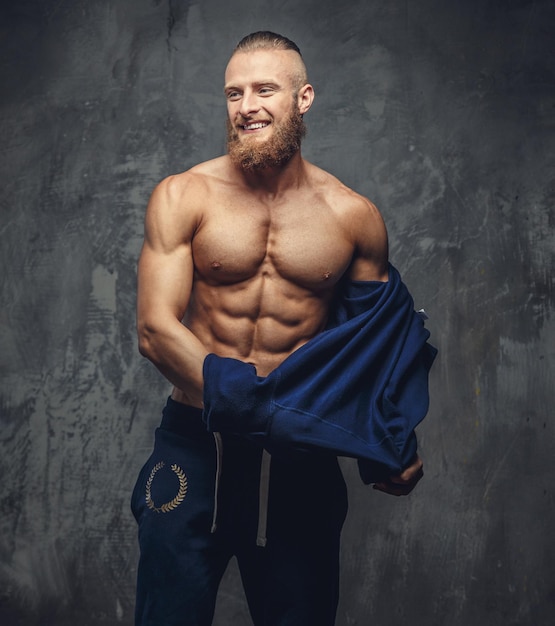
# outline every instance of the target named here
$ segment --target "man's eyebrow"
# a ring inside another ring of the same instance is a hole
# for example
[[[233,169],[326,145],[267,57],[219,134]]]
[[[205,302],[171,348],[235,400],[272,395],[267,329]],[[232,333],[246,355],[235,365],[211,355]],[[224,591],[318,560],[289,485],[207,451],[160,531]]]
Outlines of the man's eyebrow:
[[[259,88],[263,86],[268,86],[278,88],[280,87],[280,84],[273,79],[268,79],[264,80],[259,80],[253,83],[252,82],[252,87]],[[232,84],[224,85],[224,92],[232,91],[237,90],[241,92],[242,88]]]
[[[257,81],[253,84],[255,87],[270,86],[275,87],[279,87],[279,83],[274,80],[276,79],[266,79],[268,80]]]

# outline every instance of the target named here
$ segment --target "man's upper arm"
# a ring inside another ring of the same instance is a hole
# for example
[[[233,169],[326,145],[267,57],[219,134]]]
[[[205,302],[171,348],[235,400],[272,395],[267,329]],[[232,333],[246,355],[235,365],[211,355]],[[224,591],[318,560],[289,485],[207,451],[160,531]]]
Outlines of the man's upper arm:
[[[375,205],[365,198],[359,197],[359,201],[353,211],[352,230],[355,246],[355,251],[349,275],[352,280],[360,280],[364,281],[375,280],[386,281],[388,277],[388,239],[386,227],[382,217]]]
[[[176,320],[181,321],[188,303],[192,285],[193,267],[191,243],[196,224],[195,212],[189,202],[194,205],[194,198],[188,198],[186,184],[178,177],[171,177],[161,182],[153,192],[148,205],[145,220],[145,236],[138,266],[138,289],[137,312],[139,325],[163,324],[167,321]]]

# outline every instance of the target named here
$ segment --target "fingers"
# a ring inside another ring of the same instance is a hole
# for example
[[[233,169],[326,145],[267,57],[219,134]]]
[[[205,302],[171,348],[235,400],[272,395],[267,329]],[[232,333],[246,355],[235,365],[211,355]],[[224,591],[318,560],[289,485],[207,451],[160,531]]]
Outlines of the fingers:
[[[410,485],[400,485],[393,483],[389,481],[373,484],[373,489],[386,493],[390,495],[399,496],[404,496],[409,494],[413,490],[417,483]]]
[[[398,496],[408,495],[414,488],[423,476],[423,462],[417,454],[412,463],[398,475],[391,476],[386,480],[374,484],[373,488],[377,490],[391,495]]]
[[[415,455],[414,459],[409,466],[405,468],[401,474],[389,477],[389,480],[397,484],[410,484],[418,482],[423,475],[423,463],[419,456]]]

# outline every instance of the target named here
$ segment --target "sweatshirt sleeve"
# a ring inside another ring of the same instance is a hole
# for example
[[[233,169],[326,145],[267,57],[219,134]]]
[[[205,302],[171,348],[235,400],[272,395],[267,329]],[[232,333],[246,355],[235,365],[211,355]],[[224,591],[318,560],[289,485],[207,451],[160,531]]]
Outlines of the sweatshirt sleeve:
[[[208,354],[203,364],[204,386],[204,408],[203,417],[209,431],[231,432],[256,436],[268,436],[272,409],[272,401],[277,375],[266,378],[257,376],[255,366],[236,359],[221,357],[214,354]]]

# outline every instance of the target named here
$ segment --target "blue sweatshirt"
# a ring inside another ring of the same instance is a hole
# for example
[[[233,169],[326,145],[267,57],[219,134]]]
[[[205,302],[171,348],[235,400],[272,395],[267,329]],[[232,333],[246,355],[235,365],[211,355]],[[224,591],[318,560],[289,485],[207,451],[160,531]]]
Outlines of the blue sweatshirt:
[[[414,430],[428,412],[428,374],[438,350],[427,343],[429,335],[421,317],[414,311],[413,301],[397,270],[389,264],[389,281],[348,281],[341,286],[332,309],[327,329],[294,352],[266,377],[258,377],[254,367],[241,361],[209,354],[204,361],[204,419],[210,431],[233,432],[261,439],[267,449],[289,446],[326,449],[337,455],[357,458],[361,479],[367,484],[400,472],[409,465],[416,452],[417,442]]]

